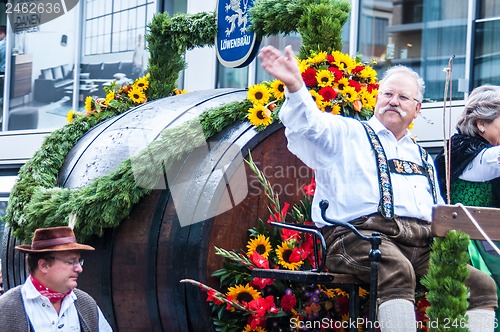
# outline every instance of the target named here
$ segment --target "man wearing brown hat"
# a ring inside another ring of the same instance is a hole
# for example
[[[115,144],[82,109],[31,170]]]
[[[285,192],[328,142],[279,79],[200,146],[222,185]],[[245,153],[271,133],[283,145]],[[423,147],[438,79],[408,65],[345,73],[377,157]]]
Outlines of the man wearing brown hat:
[[[36,229],[31,245],[16,246],[17,250],[27,254],[27,262],[30,274],[25,283],[10,290],[0,297],[0,328],[2,332],[27,331],[113,331],[104,317],[100,309],[90,295],[76,288],[78,275],[83,271],[83,260],[80,255],[81,251],[93,251],[93,247],[77,243],[73,230],[68,226]]]

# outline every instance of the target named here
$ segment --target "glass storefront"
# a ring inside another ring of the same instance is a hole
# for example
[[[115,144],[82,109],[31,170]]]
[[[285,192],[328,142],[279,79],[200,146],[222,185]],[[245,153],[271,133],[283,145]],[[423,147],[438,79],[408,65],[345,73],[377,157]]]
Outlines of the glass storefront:
[[[359,41],[358,48],[365,62],[375,58],[378,62],[376,67],[379,77],[383,76],[384,69],[392,65],[401,64],[411,67],[423,77],[426,83],[426,91],[425,95],[427,101],[441,101],[443,98],[446,76],[442,69],[448,67],[450,57],[454,56],[453,65],[453,99],[463,99],[463,92],[458,91],[459,86],[458,80],[465,77],[465,69],[467,37],[467,26],[468,0],[405,0],[401,1],[383,0],[374,1],[360,0],[360,6]]]

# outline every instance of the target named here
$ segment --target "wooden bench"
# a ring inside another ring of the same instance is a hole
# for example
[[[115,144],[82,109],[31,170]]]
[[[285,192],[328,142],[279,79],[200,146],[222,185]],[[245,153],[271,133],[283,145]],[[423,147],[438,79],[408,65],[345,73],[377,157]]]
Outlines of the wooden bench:
[[[253,277],[270,278],[305,283],[317,283],[346,290],[349,295],[349,313],[351,321],[356,321],[359,316],[359,286],[368,289],[370,298],[369,319],[373,323],[376,319],[376,312],[377,284],[378,269],[377,265],[382,253],[378,252],[372,261],[372,273],[370,284],[365,283],[353,275],[324,272],[326,252],[326,244],[322,233],[316,228],[312,226],[272,222],[274,226],[287,228],[313,234],[313,243],[319,243],[321,248],[321,260],[315,246],[315,263],[316,269],[305,271],[298,271],[267,269],[255,269],[251,272]],[[458,205],[438,205],[433,208],[433,220],[431,227],[433,235],[437,237],[444,237],[451,230],[459,230],[468,234],[472,240],[485,240],[483,234],[475,227],[468,214],[469,213],[493,241],[500,241],[500,228],[497,224],[500,220],[500,209],[479,207],[465,207]],[[336,222],[326,217],[326,210],[329,202],[321,202],[320,206],[324,220],[338,226],[346,227],[357,233],[357,231],[353,225]],[[372,252],[380,243],[380,237],[376,233],[372,235]],[[375,324],[370,324],[369,331],[374,331]],[[358,331],[358,328],[350,327],[349,331]],[[364,240],[370,241],[369,237],[365,237]]]

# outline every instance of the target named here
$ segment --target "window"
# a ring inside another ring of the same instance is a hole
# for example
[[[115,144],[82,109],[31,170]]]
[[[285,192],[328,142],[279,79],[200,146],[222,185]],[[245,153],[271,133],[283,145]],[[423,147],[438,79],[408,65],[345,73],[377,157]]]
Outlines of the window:
[[[136,45],[136,36],[141,35],[145,35],[146,31],[147,23],[151,21],[153,14],[156,10],[156,0],[86,0],[85,25],[85,31],[83,52],[85,56],[133,51]]]
[[[375,59],[379,62],[375,67],[380,79],[388,66],[399,64],[409,66],[421,75],[426,83],[426,91],[425,95],[427,101],[442,101],[446,79],[443,69],[448,67],[450,57],[454,55],[453,68],[453,99],[460,99],[464,97],[463,93],[458,91],[458,78],[465,78],[466,41],[468,4],[468,0],[402,0],[398,1],[376,0],[360,0],[359,34],[358,49],[362,56],[363,61],[369,61]]]

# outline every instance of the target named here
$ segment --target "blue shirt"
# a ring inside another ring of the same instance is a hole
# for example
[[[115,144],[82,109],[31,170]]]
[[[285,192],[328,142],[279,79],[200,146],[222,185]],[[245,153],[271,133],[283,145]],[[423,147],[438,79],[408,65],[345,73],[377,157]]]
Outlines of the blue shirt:
[[[5,68],[6,52],[6,40],[5,38],[0,41],[0,72],[5,72]]]

